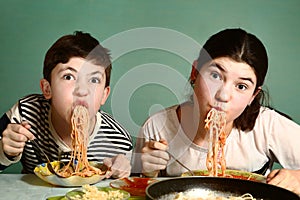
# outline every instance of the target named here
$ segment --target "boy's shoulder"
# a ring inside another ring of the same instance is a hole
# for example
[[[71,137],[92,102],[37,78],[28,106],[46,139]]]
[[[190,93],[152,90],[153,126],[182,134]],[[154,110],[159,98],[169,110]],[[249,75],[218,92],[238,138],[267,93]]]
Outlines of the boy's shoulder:
[[[29,110],[33,111],[29,113],[41,113],[39,112],[47,113],[51,107],[50,102],[49,100],[45,99],[43,95],[41,94],[30,94],[20,99],[18,105],[20,112],[24,112],[28,113],[28,109]]]
[[[41,94],[29,94],[29,95],[22,97],[19,101],[22,105],[22,103],[39,102],[48,102],[48,100],[44,98],[45,97]]]
[[[110,129],[114,129],[127,134],[128,132],[123,126],[120,122],[119,122],[110,114],[102,110],[99,111],[99,112],[101,116],[102,121],[101,124],[102,128],[104,126],[110,127]]]

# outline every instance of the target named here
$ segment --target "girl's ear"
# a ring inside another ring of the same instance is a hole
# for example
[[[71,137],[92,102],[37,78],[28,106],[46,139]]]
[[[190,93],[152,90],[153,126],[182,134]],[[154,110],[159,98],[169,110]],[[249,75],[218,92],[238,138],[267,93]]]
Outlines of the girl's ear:
[[[40,87],[43,94],[45,98],[46,99],[50,99],[52,96],[51,91],[51,87],[49,82],[45,79],[41,79],[40,82]]]
[[[192,72],[191,70],[190,78],[191,82],[195,82],[195,81],[197,77],[199,72],[198,73],[197,66],[197,60],[194,60],[192,67]]]
[[[110,86],[108,86],[104,88],[103,94],[101,102],[101,106],[103,106],[105,103],[110,93]]]
[[[254,93],[251,99],[248,104],[248,106],[250,106],[252,102],[259,93],[261,92],[262,88],[263,87],[258,87]]]

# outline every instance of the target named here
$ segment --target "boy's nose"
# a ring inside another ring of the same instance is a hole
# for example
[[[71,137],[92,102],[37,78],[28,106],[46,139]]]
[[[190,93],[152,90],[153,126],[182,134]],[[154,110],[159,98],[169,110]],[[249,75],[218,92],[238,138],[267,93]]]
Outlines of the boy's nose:
[[[79,81],[77,81],[74,89],[74,95],[79,96],[84,96],[88,94],[88,89],[87,84],[83,83]]]

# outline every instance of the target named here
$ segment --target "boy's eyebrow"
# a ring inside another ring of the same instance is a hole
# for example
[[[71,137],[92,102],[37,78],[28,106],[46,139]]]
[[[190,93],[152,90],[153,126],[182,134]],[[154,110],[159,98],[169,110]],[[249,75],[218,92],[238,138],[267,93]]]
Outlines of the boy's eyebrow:
[[[226,71],[222,66],[217,63],[214,62],[209,66],[216,67],[221,71],[226,72]],[[252,78],[248,77],[250,78],[244,77],[239,77],[239,79],[246,81],[248,81],[252,83],[254,86],[254,80],[253,82]]]
[[[78,72],[77,71],[75,68],[68,66],[64,67],[59,70],[59,73],[64,71],[69,70],[74,72]]]
[[[59,70],[59,73],[65,71],[69,70],[74,72],[77,73],[78,72],[75,68],[68,66],[64,67]],[[90,73],[90,75],[101,74],[102,77],[104,75],[104,73],[98,70],[95,71]]]
[[[98,71],[91,72],[90,75],[101,74],[102,77],[104,74],[103,72],[96,70]]]

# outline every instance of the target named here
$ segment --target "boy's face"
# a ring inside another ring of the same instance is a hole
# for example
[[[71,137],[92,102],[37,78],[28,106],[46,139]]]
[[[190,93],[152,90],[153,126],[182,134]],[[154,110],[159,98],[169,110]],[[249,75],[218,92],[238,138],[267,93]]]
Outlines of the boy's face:
[[[51,98],[52,112],[57,115],[58,119],[64,120],[69,123],[73,110],[76,105],[83,105],[87,107],[89,111],[90,117],[90,121],[93,122],[95,118],[95,115],[100,108],[106,101],[110,91],[110,87],[105,87],[105,68],[98,65],[95,65],[85,59],[78,57],[73,57],[68,62],[64,64],[60,63],[55,67],[51,73],[51,86],[50,84],[51,95],[45,98]]]

